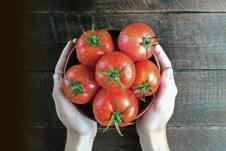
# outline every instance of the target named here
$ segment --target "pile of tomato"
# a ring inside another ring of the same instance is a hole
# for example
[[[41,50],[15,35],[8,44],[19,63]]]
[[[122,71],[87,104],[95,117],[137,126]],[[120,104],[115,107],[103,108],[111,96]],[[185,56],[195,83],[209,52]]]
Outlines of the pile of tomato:
[[[157,66],[148,59],[153,55],[157,44],[156,40],[156,36],[152,29],[148,25],[139,22],[135,22],[124,27],[120,32],[117,43],[119,50],[115,50],[113,39],[109,32],[105,29],[95,30],[93,25],[91,30],[85,31],[83,33],[79,38],[76,44],[76,56],[80,63],[69,68],[66,73],[63,80],[63,89],[66,96],[70,101],[76,104],[84,104],[89,103],[92,105],[94,117],[101,125],[106,127],[106,131],[109,126],[115,125],[116,129],[121,136],[122,134],[119,127],[124,127],[132,124],[132,122],[136,119],[139,109],[139,101],[145,101],[145,96],[152,96],[157,90],[160,83],[160,72]]]

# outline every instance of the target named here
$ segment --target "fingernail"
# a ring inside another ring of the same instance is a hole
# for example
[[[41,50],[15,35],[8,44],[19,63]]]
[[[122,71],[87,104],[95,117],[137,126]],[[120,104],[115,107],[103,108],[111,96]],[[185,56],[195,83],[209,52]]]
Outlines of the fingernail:
[[[168,79],[173,79],[173,69],[172,68],[168,68],[165,73],[165,77]]]

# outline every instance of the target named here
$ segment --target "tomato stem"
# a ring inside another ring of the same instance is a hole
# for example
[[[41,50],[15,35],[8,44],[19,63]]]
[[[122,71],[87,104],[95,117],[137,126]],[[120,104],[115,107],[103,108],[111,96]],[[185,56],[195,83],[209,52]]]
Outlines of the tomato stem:
[[[69,82],[70,86],[70,89],[68,91],[69,96],[71,92],[74,92],[73,98],[79,95],[79,94],[83,94],[84,92],[83,84],[77,81],[73,81],[68,78],[65,79]]]
[[[107,126],[104,130],[103,132],[106,132],[111,125],[114,119],[115,119],[115,115],[113,114],[112,113],[111,119]]]
[[[157,38],[155,37],[157,36],[151,37],[147,35],[144,37],[143,38],[143,44],[147,49],[152,46],[153,46],[153,39]]]
[[[145,94],[149,91],[151,91],[153,94],[152,88],[148,82],[148,80],[142,84],[135,84],[137,83],[134,84],[136,87],[135,91],[132,93],[136,93],[141,92],[142,93],[142,97],[140,98],[139,99],[144,102],[146,102],[145,99]]]
[[[156,36],[152,37],[149,36],[149,35],[145,35],[147,36],[143,37],[143,42],[140,44],[144,45],[146,51],[146,55],[148,59],[148,49],[151,47],[156,45],[155,43],[153,46],[153,39],[158,38]]]
[[[114,101],[116,106],[116,110],[111,116],[111,118],[109,122],[107,127],[105,128],[103,132],[106,132],[108,130],[109,126],[111,126],[113,122],[114,124],[116,129],[120,136],[124,136],[123,135],[120,130],[119,125],[120,122],[126,124],[130,124],[126,122],[125,121],[122,116],[122,114],[123,114],[129,109],[130,105],[127,106],[123,111],[124,112],[120,112],[118,109],[118,107],[115,100]]]
[[[113,67],[109,65],[109,67],[108,65],[109,71],[102,71],[98,70],[96,71],[104,75],[108,76],[108,80],[106,81],[105,86],[109,85],[110,82],[115,81],[117,83],[120,88],[120,89],[124,90],[124,86],[123,85],[121,82],[120,77],[124,75],[126,71],[126,68],[124,68],[121,72],[119,71],[120,67],[121,66],[119,66],[115,68],[113,68]]]
[[[83,28],[83,32],[85,36],[87,39],[83,38],[83,40],[89,44],[90,46],[94,47],[96,46],[100,48],[104,48],[105,47],[101,45],[100,42],[100,41],[105,34],[107,32],[105,31],[98,36],[96,34],[95,27],[94,29],[94,24],[92,24],[92,26],[91,35],[88,35],[84,30]]]

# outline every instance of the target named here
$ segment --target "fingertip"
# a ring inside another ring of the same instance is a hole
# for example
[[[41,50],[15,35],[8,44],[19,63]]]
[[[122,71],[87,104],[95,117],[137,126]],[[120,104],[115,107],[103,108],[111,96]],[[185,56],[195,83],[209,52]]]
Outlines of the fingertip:
[[[66,45],[64,49],[63,50],[63,51],[67,51],[69,49],[73,46],[73,42],[70,40],[69,40]]]
[[[66,45],[61,53],[60,57],[56,65],[55,70],[56,71],[58,71],[58,73],[63,74],[65,64],[69,54],[70,54],[71,50],[73,49],[74,45],[72,41],[68,41]]]
[[[163,49],[160,44],[157,44],[155,48],[155,53],[158,54],[162,51],[163,51]]]
[[[155,53],[155,54],[158,60],[162,70],[166,68],[172,67],[172,65],[168,57],[161,46],[158,44],[157,46],[156,44]]]
[[[69,40],[67,43],[67,45],[72,45],[73,43],[73,41]]]
[[[63,51],[61,51],[67,54],[73,47],[74,43],[73,44],[72,40],[69,40],[66,45]]]
[[[75,38],[71,41],[75,44],[76,44],[77,40],[77,38]]]

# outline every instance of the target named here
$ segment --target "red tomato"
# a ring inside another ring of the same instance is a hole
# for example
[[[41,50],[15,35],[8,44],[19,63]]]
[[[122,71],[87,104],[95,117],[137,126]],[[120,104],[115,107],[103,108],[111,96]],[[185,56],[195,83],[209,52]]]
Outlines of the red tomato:
[[[154,53],[155,48],[156,44],[156,36],[153,30],[147,25],[143,23],[137,22],[130,24],[123,28],[119,35],[118,40],[118,45],[120,50],[128,55],[134,61],[139,61],[146,60],[151,57]]]
[[[99,85],[106,89],[107,91],[115,93],[125,90],[130,88],[134,82],[135,78],[135,66],[133,62],[127,55],[123,53],[118,51],[114,51],[114,52],[109,53],[100,58],[101,59],[97,62],[96,69],[96,74],[95,72],[96,79]]]
[[[140,61],[135,63],[136,71],[136,77],[134,85],[131,88],[131,90],[133,90],[136,96],[136,97],[141,98],[145,96],[149,96],[156,92],[160,84],[160,72],[156,65],[152,62],[148,60],[144,60],[146,61]]]
[[[103,126],[107,126],[106,131],[109,126],[115,125],[116,128],[120,135],[122,135],[120,131],[119,127],[124,127],[131,124],[131,123],[136,117],[138,113],[138,102],[131,90],[127,90],[116,94],[117,93],[112,93],[108,92],[104,89],[101,89],[97,94],[94,99],[93,104],[93,112],[97,121]]]
[[[99,86],[95,80],[95,74],[93,70],[89,67],[84,65],[79,64],[81,65],[75,65],[68,69],[63,79],[63,90],[67,98],[72,102],[78,104],[84,104],[89,102],[92,98],[96,92],[98,90]]]
[[[94,26],[92,26],[92,30],[89,30],[85,32],[79,38],[76,44],[76,48],[77,56],[78,60],[83,64],[90,66],[95,67],[96,64],[100,57],[107,53],[114,51],[114,44],[111,36],[108,31],[103,29],[101,30],[94,30]]]

